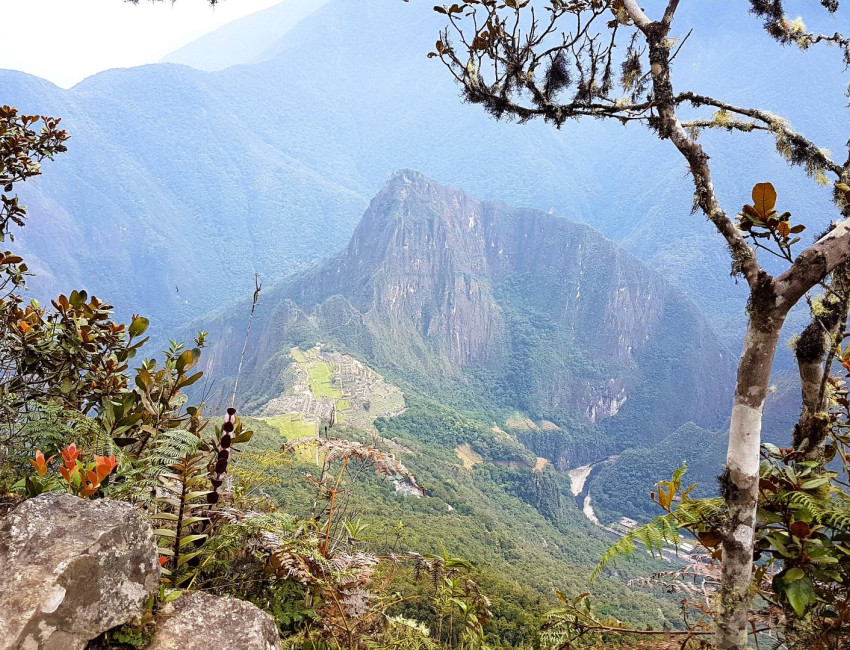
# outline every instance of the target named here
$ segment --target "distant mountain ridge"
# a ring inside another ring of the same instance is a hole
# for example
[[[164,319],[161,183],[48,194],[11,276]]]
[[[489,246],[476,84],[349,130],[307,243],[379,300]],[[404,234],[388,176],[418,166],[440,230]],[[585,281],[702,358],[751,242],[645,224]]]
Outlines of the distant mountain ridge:
[[[234,65],[258,63],[274,57],[279,52],[281,39],[301,21],[320,9],[328,0],[286,0],[268,8],[232,22],[198,39],[163,57],[162,62],[186,65],[205,71],[219,71]]]
[[[540,122],[520,126],[494,122],[477,107],[461,105],[457,89],[438,62],[425,58],[443,18],[418,3],[331,0],[293,25],[258,14],[220,30],[227,69],[211,73],[169,63],[101,73],[66,91],[24,74],[0,72],[5,101],[27,112],[60,115],[72,134],[69,148],[21,198],[31,207],[31,225],[19,241],[38,274],[32,288],[42,297],[77,285],[117,302],[122,313],[147,313],[161,333],[251,290],[255,271],[271,282],[341,249],[348,240],[375,187],[397,168],[414,167],[444,182],[458,183],[479,196],[543,208],[595,226],[665,275],[709,314],[725,340],[739,346],[746,291],[728,277],[729,262],[722,240],[701,215],[689,216],[692,188],[682,163],[667,145],[645,130],[598,122],[569,123],[560,132]],[[817,115],[846,115],[846,99],[827,82],[842,73],[839,58],[822,48],[804,54],[779,47],[759,31],[744,2],[722,4],[709,19],[694,6],[683,6],[678,16],[680,36],[695,28],[677,60],[677,85],[689,84],[735,103],[770,107],[826,147],[841,148],[831,124]],[[729,212],[746,202],[753,183],[769,179],[778,187],[783,205],[801,219],[830,210],[830,189],[816,189],[798,170],[788,171],[780,157],[764,154],[772,143],[753,137],[706,133],[703,137],[715,162],[715,181]],[[269,60],[238,66],[242,52],[262,39],[239,30],[258,23],[273,34]],[[301,0],[288,0],[272,10],[289,11]]]
[[[493,404],[563,423],[577,420],[590,425],[629,411],[653,417],[642,422],[674,427],[689,420],[712,426],[725,420],[734,361],[698,310],[687,298],[625,251],[589,227],[533,210],[513,208],[498,202],[478,201],[409,170],[395,174],[370,204],[345,250],[312,271],[303,273],[264,292],[245,363],[242,390],[256,409],[280,392],[285,351],[293,345],[322,341],[336,342],[381,371],[392,372],[425,393],[438,394],[449,385],[463,386]],[[225,392],[238,352],[230,342],[243,325],[244,312],[237,307],[228,315],[206,323],[211,331],[208,372]]]

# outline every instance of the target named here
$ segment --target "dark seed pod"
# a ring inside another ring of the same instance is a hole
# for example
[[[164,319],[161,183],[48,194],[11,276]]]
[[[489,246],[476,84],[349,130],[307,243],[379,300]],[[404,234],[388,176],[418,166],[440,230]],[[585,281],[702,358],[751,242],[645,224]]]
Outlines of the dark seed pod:
[[[233,438],[232,434],[235,428],[236,410],[232,407],[227,409],[227,413],[224,424],[222,426],[222,433],[217,450],[217,459],[213,471],[210,476],[211,485],[213,489],[207,496],[207,502],[211,505],[215,504],[219,501],[220,497],[218,490],[222,485],[224,477],[227,471]]]

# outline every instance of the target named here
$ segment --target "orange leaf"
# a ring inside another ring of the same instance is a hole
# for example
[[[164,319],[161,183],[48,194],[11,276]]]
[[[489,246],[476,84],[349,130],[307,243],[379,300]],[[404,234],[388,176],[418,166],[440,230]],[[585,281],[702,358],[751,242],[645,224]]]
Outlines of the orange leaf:
[[[761,221],[763,216],[752,206],[748,204],[744,204],[742,211],[750,217],[757,219]]]
[[[31,326],[27,323],[22,320],[17,323],[18,328],[22,333],[26,334],[31,328]]]
[[[789,223],[785,221],[782,221],[778,224],[777,229],[779,233],[783,238],[787,238],[790,233],[790,227]]]
[[[777,197],[776,191],[772,184],[768,182],[756,184],[752,191],[752,197],[756,210],[766,219],[768,215],[775,205]]]
[[[61,452],[62,456],[65,461],[66,465],[70,468],[74,462],[81,454],[81,450],[78,450],[75,443],[71,443],[67,449],[62,449]]]

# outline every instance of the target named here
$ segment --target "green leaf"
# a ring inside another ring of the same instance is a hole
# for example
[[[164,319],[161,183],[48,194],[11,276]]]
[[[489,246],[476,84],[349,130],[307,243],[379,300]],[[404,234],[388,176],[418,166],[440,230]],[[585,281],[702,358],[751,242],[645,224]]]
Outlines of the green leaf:
[[[209,517],[184,517],[183,522],[183,526],[188,526],[204,521],[208,521]]]
[[[176,538],[176,532],[172,530],[163,528],[160,528],[153,531],[156,535],[167,538]]]
[[[197,347],[183,352],[178,358],[176,364],[177,371],[182,373],[192,368],[198,361],[200,359],[201,353]]]
[[[203,549],[190,553],[181,555],[178,561],[178,566],[183,566],[187,562],[199,555],[203,552]]]
[[[791,555],[783,542],[779,540],[779,535],[766,535],[765,538],[770,542],[771,546],[775,549],[782,555],[787,557]]]
[[[785,582],[788,583],[801,579],[806,575],[803,570],[797,567],[789,569],[783,576]]]
[[[132,322],[129,328],[129,333],[131,337],[136,337],[142,335],[148,329],[149,325],[149,319],[142,317],[136,317]]]
[[[830,482],[828,477],[821,477],[804,482],[801,486],[802,489],[807,490],[814,489],[822,486]]]
[[[192,385],[198,381],[203,375],[203,372],[198,372],[193,375],[187,378],[180,383],[180,388],[184,388]]]
[[[173,590],[168,592],[162,601],[164,603],[169,603],[174,601],[181,597],[183,593],[181,590]]]
[[[250,441],[252,437],[254,432],[250,430],[240,432],[240,433],[234,436],[232,440],[232,444],[237,444]]]
[[[786,584],[785,589],[785,594],[789,602],[798,616],[803,616],[807,607],[815,602],[815,593],[811,580],[807,577]]]
[[[816,557],[811,557],[810,561],[817,564],[831,564],[838,563],[839,559],[831,555],[824,555]]]
[[[772,524],[781,522],[783,520],[782,516],[778,513],[773,512],[765,508],[760,507],[757,511],[757,517],[759,521],[765,524]]]
[[[191,543],[207,538],[207,534],[195,534],[189,535],[181,538],[179,543],[180,547],[185,545]]]

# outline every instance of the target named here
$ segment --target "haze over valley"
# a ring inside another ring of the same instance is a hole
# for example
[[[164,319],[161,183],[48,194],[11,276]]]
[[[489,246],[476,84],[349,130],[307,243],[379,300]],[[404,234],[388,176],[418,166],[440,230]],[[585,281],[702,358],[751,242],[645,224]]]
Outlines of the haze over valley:
[[[850,161],[846,162],[848,17],[829,2],[803,2],[807,23],[791,21],[779,2],[636,2],[472,1],[437,7],[414,0],[284,0],[190,39],[165,57],[147,65],[100,71],[67,88],[0,63],[0,139],[5,288],[0,387],[9,436],[0,440],[0,529],[23,541],[26,517],[128,521],[120,539],[153,539],[115,553],[143,557],[138,603],[81,631],[21,597],[0,647],[82,647],[178,648],[189,641],[192,620],[215,629],[215,607],[244,607],[229,648],[514,648],[681,647],[743,647],[841,648],[846,602],[846,479],[848,248]],[[55,593],[34,577],[53,568],[24,570],[15,592]],[[0,558],[30,557],[0,540]],[[94,552],[67,542],[69,562]],[[534,43],[535,31],[550,18],[558,25]],[[77,505],[119,509],[102,517]],[[105,590],[91,602],[114,602]]]

